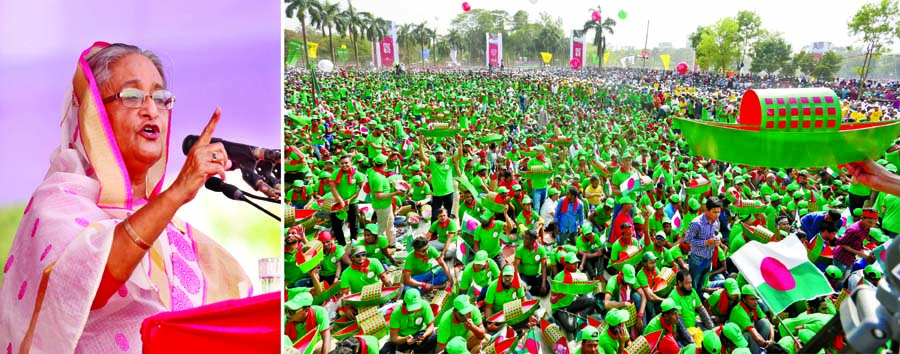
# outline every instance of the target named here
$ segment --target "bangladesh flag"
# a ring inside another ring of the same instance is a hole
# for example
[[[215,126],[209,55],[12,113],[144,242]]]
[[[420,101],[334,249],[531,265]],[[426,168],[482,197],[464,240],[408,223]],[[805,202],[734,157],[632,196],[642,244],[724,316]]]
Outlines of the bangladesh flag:
[[[623,197],[632,193],[632,192],[636,192],[640,190],[641,184],[640,179],[638,174],[632,174],[629,178],[622,182],[619,187]]]
[[[682,217],[680,213],[677,209],[671,219],[672,225],[673,230],[680,230],[683,224]]]
[[[833,291],[823,273],[816,268],[806,257],[806,248],[794,234],[782,241],[763,244],[756,241],[751,241],[737,251],[731,258],[749,284],[756,288],[762,300],[771,308],[774,313],[780,313],[796,301],[812,299],[824,295],[832,295]]]

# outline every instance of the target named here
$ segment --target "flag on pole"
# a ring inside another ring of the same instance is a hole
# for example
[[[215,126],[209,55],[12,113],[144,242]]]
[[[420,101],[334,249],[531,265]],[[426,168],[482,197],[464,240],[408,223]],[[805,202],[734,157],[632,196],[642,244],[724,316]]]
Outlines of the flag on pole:
[[[806,248],[794,234],[781,241],[763,244],[753,240],[739,249],[731,258],[749,284],[755,287],[760,297],[774,313],[780,313],[796,301],[813,299],[820,296],[832,294],[833,290],[824,276],[806,257]]]
[[[636,174],[633,174],[619,185],[622,196],[630,195],[633,192],[640,190],[641,184],[640,177]]]
[[[680,215],[680,211],[676,210],[674,214],[671,219],[673,230],[680,230],[683,224],[682,220],[682,216]]]

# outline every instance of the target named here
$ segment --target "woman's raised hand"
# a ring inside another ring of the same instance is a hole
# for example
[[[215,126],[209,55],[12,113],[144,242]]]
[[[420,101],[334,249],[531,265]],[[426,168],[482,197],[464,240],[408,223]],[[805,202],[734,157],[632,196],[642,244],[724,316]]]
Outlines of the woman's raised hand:
[[[198,140],[187,154],[187,158],[178,175],[169,190],[173,192],[182,205],[192,200],[203,186],[208,178],[217,175],[225,181],[225,171],[231,168],[231,163],[222,143],[210,143],[213,134],[221,115],[221,109],[217,107],[208,123],[201,134]]]

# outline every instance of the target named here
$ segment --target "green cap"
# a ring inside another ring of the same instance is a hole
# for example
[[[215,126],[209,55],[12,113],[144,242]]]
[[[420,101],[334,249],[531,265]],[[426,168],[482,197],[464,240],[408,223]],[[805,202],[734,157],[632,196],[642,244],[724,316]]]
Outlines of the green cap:
[[[700,207],[700,203],[694,198],[692,198],[688,200],[688,205],[690,209],[695,210],[699,209]]]
[[[485,265],[489,257],[487,252],[483,250],[479,250],[475,255],[474,257],[473,264],[481,265]]]
[[[625,264],[622,269],[623,277],[625,282],[633,285],[636,284],[635,270],[634,266],[630,264]]]
[[[301,292],[296,295],[284,304],[287,309],[295,311],[303,307],[311,306],[313,301],[313,296],[308,292]]]
[[[749,284],[745,284],[741,289],[741,295],[750,296],[757,296],[757,295],[754,288],[750,285]]]
[[[727,293],[732,295],[736,295],[740,292],[739,288],[737,280],[736,280],[732,278],[729,278],[724,281],[724,286]]]
[[[614,208],[615,206],[615,202],[613,198],[607,198],[605,202],[605,205],[610,208]]]
[[[792,194],[793,199],[794,198],[803,198],[805,196],[803,192],[801,191],[797,191]]]
[[[404,295],[404,302],[408,311],[415,311],[419,310],[422,306],[422,301],[420,293],[417,289],[408,289]]]
[[[507,193],[510,191],[504,186],[500,186],[500,187],[496,189],[496,193],[499,194]]]
[[[407,169],[410,171],[420,171],[421,169],[418,164],[419,163],[412,163]]]
[[[618,204],[622,205],[625,204],[634,204],[635,202],[633,198],[629,195],[625,195],[621,197],[620,197],[618,201]]]
[[[387,156],[383,154],[379,154],[372,159],[372,162],[375,164],[383,164],[387,162],[388,158]]]
[[[504,267],[502,271],[502,276],[514,276],[515,274],[515,268],[510,265],[508,265]]]
[[[679,195],[675,194],[669,198],[669,199],[671,203],[677,203],[681,202],[681,199]]]
[[[296,187],[304,187],[305,185],[304,181],[300,179],[293,181],[293,186]]]
[[[608,313],[605,319],[609,326],[617,326],[623,323],[628,321],[630,318],[630,314],[627,310],[621,309],[614,309]]]
[[[584,223],[581,228],[582,235],[583,234],[589,234],[593,232],[593,230],[592,226],[588,223]]]
[[[675,310],[680,311],[681,307],[676,304],[674,299],[670,298],[665,298],[667,299],[663,300],[660,306],[663,313],[667,312],[671,310]]]
[[[664,205],[662,204],[663,203],[658,201],[654,203],[653,208],[656,209],[660,209],[664,208]]]
[[[574,253],[570,252],[567,252],[562,258],[565,263],[577,263],[578,261],[577,257]]]
[[[638,214],[633,217],[634,224],[641,224],[643,225],[645,221],[643,217],[639,214]]]
[[[518,191],[522,190],[522,189],[521,185],[517,184],[516,184],[512,186],[512,190],[514,191]]]
[[[705,350],[711,354],[722,354],[722,346],[721,341],[719,337],[714,330],[708,330],[703,332],[703,336],[702,345]]]
[[[552,187],[548,189],[548,196],[557,195],[561,192],[555,188]]]
[[[411,184],[412,183],[418,183],[422,182],[422,177],[418,175],[414,176],[410,179]]]
[[[434,154],[442,153],[446,153],[446,150],[442,147],[444,146],[438,145],[433,151]]]
[[[881,271],[870,264],[871,265],[867,265],[864,269],[864,273],[866,277],[874,279],[881,279],[882,275]]]
[[[648,252],[650,251],[643,253],[642,260],[645,261],[653,261],[657,260],[657,256],[652,252]]]
[[[367,224],[364,229],[376,235],[378,234],[378,228],[376,224]]]
[[[870,236],[877,242],[879,243],[883,243],[890,239],[881,229],[877,228],[871,228],[869,232]]]
[[[470,352],[467,348],[467,342],[465,338],[458,336],[450,340],[446,345],[445,350],[447,354],[465,354]]]
[[[481,215],[482,222],[483,221],[485,221],[489,219],[495,215],[495,214],[493,211],[489,210],[485,210]]]
[[[474,310],[475,306],[471,304],[470,300],[468,295],[459,295],[454,301],[453,306],[456,311],[463,315],[466,315],[470,313]]]
[[[854,208],[852,212],[853,216],[861,217],[862,215],[862,209],[860,208]]]
[[[843,274],[841,270],[836,266],[833,265],[829,265],[826,269],[825,273],[830,277],[836,279],[841,279],[843,278]]]
[[[732,322],[728,322],[723,326],[722,334],[732,342],[738,348],[747,348],[748,344],[747,340],[743,336],[741,328],[736,324]]]
[[[543,145],[539,145],[532,149],[537,152],[537,151],[541,151],[542,152],[546,150],[544,146]]]
[[[591,326],[587,326],[578,333],[578,338],[580,338],[580,341],[585,341],[589,340],[594,341],[599,341],[600,335],[599,330],[595,327]]]

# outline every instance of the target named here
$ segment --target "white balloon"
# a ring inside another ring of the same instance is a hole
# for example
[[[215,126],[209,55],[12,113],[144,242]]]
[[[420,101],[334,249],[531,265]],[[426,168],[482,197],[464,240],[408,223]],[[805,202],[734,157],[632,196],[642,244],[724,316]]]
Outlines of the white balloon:
[[[321,71],[326,73],[330,73],[334,69],[334,65],[331,61],[327,59],[323,59],[322,61],[321,59],[317,65],[317,69]]]

